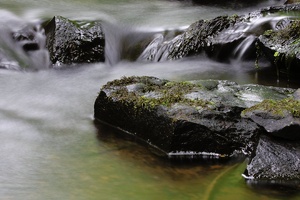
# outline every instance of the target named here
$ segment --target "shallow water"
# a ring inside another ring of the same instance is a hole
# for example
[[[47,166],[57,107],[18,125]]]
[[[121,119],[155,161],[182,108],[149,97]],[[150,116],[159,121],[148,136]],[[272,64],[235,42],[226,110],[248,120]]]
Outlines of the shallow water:
[[[247,162],[214,162],[202,160],[193,163],[186,161],[175,163],[158,158],[147,149],[133,142],[116,137],[112,131],[104,127],[97,129],[93,121],[93,105],[100,88],[106,82],[122,76],[137,75],[149,75],[174,80],[210,79],[227,79],[243,83],[256,83],[287,86],[285,81],[278,82],[274,79],[267,80],[266,74],[275,73],[267,67],[257,71],[253,68],[253,63],[238,61],[226,64],[209,60],[204,57],[160,63],[144,63],[124,61],[116,62],[113,66],[107,63],[85,65],[63,70],[52,69],[26,72],[0,69],[0,199],[139,199],[288,199],[299,199],[299,193],[292,193],[270,188],[253,188],[248,186],[241,175]],[[255,7],[245,7],[236,9],[210,6],[196,6],[176,1],[103,1],[91,0],[81,1],[55,0],[51,1],[17,0],[1,0],[0,5],[2,9],[0,23],[14,26],[25,21],[35,21],[51,17],[56,14],[75,19],[101,19],[117,26],[151,30],[165,28],[176,28],[186,26],[199,19],[207,19],[223,14],[237,14],[255,10]],[[269,1],[268,4],[277,4],[279,1]],[[9,24],[10,18],[15,23]]]

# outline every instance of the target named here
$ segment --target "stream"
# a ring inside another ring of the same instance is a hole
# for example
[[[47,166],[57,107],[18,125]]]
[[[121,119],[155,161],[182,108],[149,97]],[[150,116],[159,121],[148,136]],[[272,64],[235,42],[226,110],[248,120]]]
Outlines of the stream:
[[[125,76],[136,75],[154,76],[171,80],[218,79],[235,81],[240,84],[253,83],[286,87],[299,87],[299,82],[282,80],[278,82],[275,70],[266,65],[259,70],[255,69],[253,61],[233,60],[229,63],[221,63],[202,56],[169,62],[152,63],[126,60],[121,58],[118,50],[106,51],[107,63],[81,64],[68,69],[48,69],[43,65],[39,71],[26,71],[0,69],[0,199],[9,200],[38,200],[65,199],[86,200],[113,199],[117,200],[152,199],[171,199],[175,200],[194,199],[264,199],[300,199],[300,194],[277,188],[248,185],[241,175],[248,161],[230,161],[224,162],[200,160],[194,162],[186,161],[176,163],[157,157],[147,149],[132,141],[116,137],[114,132],[106,127],[96,128],[93,117],[94,102],[102,85],[109,81]],[[0,27],[18,28],[30,23],[52,18],[55,14],[77,20],[102,20],[109,24],[106,36],[107,40],[119,47],[120,37],[134,30],[144,31],[171,30],[187,27],[194,22],[201,19],[210,19],[222,15],[245,14],[267,5],[281,5],[283,1],[271,0],[249,5],[196,5],[190,2],[159,0],[148,1],[128,0],[71,0],[0,0]],[[0,40],[6,39],[0,30]]]

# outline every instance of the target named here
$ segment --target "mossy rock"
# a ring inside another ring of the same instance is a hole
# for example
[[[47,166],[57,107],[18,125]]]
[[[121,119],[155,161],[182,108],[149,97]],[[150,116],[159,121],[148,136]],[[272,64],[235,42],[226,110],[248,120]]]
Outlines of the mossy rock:
[[[153,77],[133,77],[127,77],[109,82],[101,88],[100,92],[95,102],[94,111],[96,121],[103,122],[123,131],[157,149],[165,155],[171,157],[175,155],[190,156],[212,155],[212,157],[229,157],[235,152],[246,152],[251,153],[256,144],[259,134],[265,131],[249,119],[245,119],[240,116],[241,111],[262,101],[267,98],[282,99],[287,97],[292,92],[288,89],[253,85],[239,85],[235,82],[214,80],[201,80],[195,81],[177,82],[160,79]]]
[[[300,139],[300,101],[293,98],[287,98],[279,101],[267,99],[262,102],[261,103],[247,109],[242,112],[243,117],[252,119],[255,122],[264,128],[266,131],[274,136],[291,140]]]
[[[285,73],[289,76],[300,77],[300,67],[299,69],[300,63],[300,20],[296,19],[294,20],[285,20],[284,23],[289,25],[285,25],[277,30],[269,30],[259,37],[258,44],[263,52],[272,63],[276,66],[278,71]]]

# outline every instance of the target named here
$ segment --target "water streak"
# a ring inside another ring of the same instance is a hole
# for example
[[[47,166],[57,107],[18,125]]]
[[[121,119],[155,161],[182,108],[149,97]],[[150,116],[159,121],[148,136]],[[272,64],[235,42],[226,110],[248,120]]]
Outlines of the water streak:
[[[238,26],[232,31],[234,35],[239,34],[240,34],[240,38],[244,38],[236,48],[234,49],[233,54],[236,59],[239,60],[246,58],[249,53],[249,51],[255,51],[255,47],[254,44],[256,41],[258,36],[262,35],[265,31],[270,30],[274,30],[279,27],[277,26],[280,21],[288,19],[288,16],[268,16],[266,17],[262,17],[253,19],[253,20],[248,23],[244,23]]]

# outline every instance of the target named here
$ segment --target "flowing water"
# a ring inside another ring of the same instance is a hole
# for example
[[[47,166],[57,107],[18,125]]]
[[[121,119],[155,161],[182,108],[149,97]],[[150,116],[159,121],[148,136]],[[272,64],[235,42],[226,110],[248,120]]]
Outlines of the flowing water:
[[[106,82],[123,76],[136,75],[148,75],[175,80],[210,79],[228,79],[242,83],[258,83],[268,85],[288,86],[287,84],[298,86],[300,83],[287,83],[283,80],[278,83],[276,78],[268,78],[277,73],[267,67],[258,71],[254,69],[253,63],[237,60],[227,63],[221,63],[210,60],[203,56],[171,62],[155,63],[134,62],[123,60],[119,50],[112,49],[106,54],[110,61],[106,63],[86,64],[63,70],[47,69],[36,71],[0,70],[0,199],[10,200],[15,199],[30,200],[47,199],[123,199],[269,199],[300,199],[299,194],[266,187],[249,187],[241,175],[247,162],[218,162],[201,160],[193,163],[186,161],[175,163],[158,158],[146,149],[133,142],[115,137],[114,132],[104,127],[96,128],[93,119],[93,105],[100,88]],[[151,1],[123,0],[118,1],[98,0],[49,0],[0,0],[0,26],[17,29],[27,23],[51,18],[55,15],[61,15],[73,19],[101,19],[110,24],[106,37],[111,46],[120,46],[120,39],[125,35],[132,40],[128,35],[133,30],[150,31],[180,29],[200,19],[208,19],[225,14],[229,15],[247,13],[262,6],[283,3],[275,0],[263,3],[244,6],[195,5],[178,1],[157,0]],[[1,32],[0,42],[6,41],[5,34]],[[22,59],[21,53],[17,58]],[[7,49],[14,49],[8,45]]]

